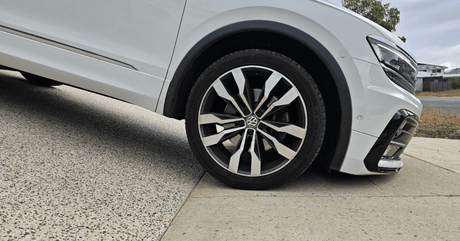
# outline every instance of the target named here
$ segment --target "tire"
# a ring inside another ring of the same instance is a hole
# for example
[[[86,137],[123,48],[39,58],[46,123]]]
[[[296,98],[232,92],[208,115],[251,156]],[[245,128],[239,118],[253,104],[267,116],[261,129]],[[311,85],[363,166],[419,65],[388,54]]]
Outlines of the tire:
[[[54,86],[62,85],[62,83],[56,81],[43,77],[32,74],[25,72],[21,72],[21,73],[25,79],[27,79],[30,83],[34,85],[43,86],[47,87]]]
[[[325,107],[320,91],[312,78],[303,67],[287,57],[275,52],[264,50],[251,49],[232,53],[216,61],[201,74],[190,94],[186,110],[186,124],[187,136],[192,150],[205,170],[217,179],[232,187],[244,189],[269,189],[286,183],[302,174],[314,161],[321,147],[325,133],[326,121]]]

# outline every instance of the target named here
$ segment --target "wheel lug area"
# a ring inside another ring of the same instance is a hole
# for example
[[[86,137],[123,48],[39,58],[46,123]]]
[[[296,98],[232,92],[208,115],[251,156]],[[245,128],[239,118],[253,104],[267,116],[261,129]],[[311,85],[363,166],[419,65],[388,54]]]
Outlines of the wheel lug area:
[[[262,123],[259,123],[259,125],[257,127],[258,130],[264,130],[264,132],[267,128],[265,127],[267,126]]]
[[[257,117],[258,116],[262,116],[264,113],[266,109],[265,108],[261,108],[255,113]]]

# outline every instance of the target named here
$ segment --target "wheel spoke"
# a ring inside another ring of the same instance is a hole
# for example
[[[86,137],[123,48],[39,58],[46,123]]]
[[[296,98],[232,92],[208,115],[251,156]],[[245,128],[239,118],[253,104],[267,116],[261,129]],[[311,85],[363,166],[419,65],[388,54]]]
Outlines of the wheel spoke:
[[[227,90],[222,83],[219,79],[215,81],[213,85],[212,85],[217,94],[222,98],[232,103],[233,105],[237,110],[240,114],[241,116],[245,116],[244,113],[234,98],[229,94]]]
[[[235,116],[220,114],[204,114],[199,116],[199,123],[200,125],[207,124],[219,124],[223,125],[225,124],[232,123],[240,121],[244,121],[244,118],[236,118]]]
[[[224,130],[219,133],[213,135],[207,136],[202,138],[202,141],[205,146],[212,146],[222,142],[229,138],[227,137],[226,139],[225,136],[245,129],[244,125],[243,127],[241,127],[229,129]]]
[[[246,129],[241,139],[240,140],[238,145],[239,145],[238,149],[234,152],[230,159],[229,166],[229,171],[233,172],[234,173],[238,173],[239,164],[240,162],[242,152],[243,153],[245,146],[246,139],[248,131],[248,129]]]
[[[232,74],[237,85],[239,90],[239,95],[250,112],[249,114],[252,114],[252,109],[244,93],[244,92],[246,85],[246,79],[241,69],[242,68],[240,68],[232,70]]]
[[[284,125],[286,126],[279,127],[269,123],[270,122],[265,121],[261,121],[263,124],[273,129],[278,132],[283,132],[296,137],[302,139],[305,137],[306,132],[306,128],[302,128],[298,126],[290,124]]]
[[[251,141],[251,145],[249,149],[249,151],[251,155],[251,176],[260,176],[261,174],[261,163],[257,137],[257,133],[255,132],[253,132],[252,140]]]
[[[272,103],[268,108],[263,114],[264,115],[260,116],[261,119],[265,117],[268,114],[276,107],[282,106],[286,106],[292,103],[295,99],[299,97],[299,95],[296,89],[295,88],[291,88],[289,91],[278,100]]]
[[[275,72],[271,74],[271,75],[267,80],[264,86],[263,93],[264,91],[264,94],[258,105],[254,111],[254,113],[258,113],[257,112],[262,106],[269,97],[271,92],[280,80],[281,80],[282,77],[283,76],[278,73]]]
[[[274,137],[267,133],[262,130],[258,130],[262,135],[272,142],[277,152],[282,156],[290,160],[296,155],[296,152],[287,147],[281,143]]]

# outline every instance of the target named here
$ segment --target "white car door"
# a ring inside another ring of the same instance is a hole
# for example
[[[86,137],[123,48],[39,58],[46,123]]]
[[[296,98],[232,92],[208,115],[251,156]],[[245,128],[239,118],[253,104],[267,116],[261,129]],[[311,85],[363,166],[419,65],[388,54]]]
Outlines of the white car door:
[[[49,73],[46,77],[62,77],[59,81],[132,102],[153,109],[156,103],[136,103],[146,101],[155,102],[160,92],[169,65],[186,0],[77,0],[42,0],[38,1],[24,0],[2,0],[0,11],[0,30],[4,30],[0,37],[0,41],[4,44],[0,49],[0,55],[3,59],[12,56],[32,62],[50,67]],[[57,73],[52,70],[58,70],[80,76],[80,80]],[[32,63],[21,65],[20,61],[16,61],[8,66],[19,68],[11,65],[17,64],[24,68],[32,67],[38,70]],[[45,45],[51,46],[55,49],[46,50]],[[20,41],[30,41],[20,46]],[[78,70],[85,72],[80,74],[71,69]],[[72,52],[76,56],[71,56],[68,52]],[[29,53],[21,55],[20,51]],[[7,59],[1,62],[9,63]],[[86,58],[86,63],[81,54]]]

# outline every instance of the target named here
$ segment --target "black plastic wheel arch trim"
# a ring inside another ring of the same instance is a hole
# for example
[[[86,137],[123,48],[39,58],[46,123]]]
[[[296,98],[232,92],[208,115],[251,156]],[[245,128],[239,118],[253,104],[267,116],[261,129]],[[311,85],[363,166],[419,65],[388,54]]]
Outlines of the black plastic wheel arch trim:
[[[176,96],[181,94],[179,92],[181,85],[181,81],[185,79],[190,66],[206,49],[216,42],[234,34],[256,31],[270,32],[286,36],[304,45],[316,54],[322,61],[328,69],[338,89],[337,90],[339,94],[341,113],[340,129],[338,136],[337,147],[333,159],[328,163],[329,168],[336,170],[340,170],[346,154],[350,140],[352,123],[352,108],[350,92],[346,79],[338,63],[329,51],[318,41],[308,34],[296,28],[277,22],[255,20],[257,21],[249,21],[241,22],[225,26],[209,34],[197,43],[186,55],[179,65],[175,73],[169,86],[165,101],[164,112],[163,114],[168,117],[176,118],[174,110],[178,104]]]

